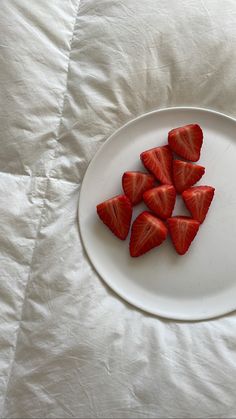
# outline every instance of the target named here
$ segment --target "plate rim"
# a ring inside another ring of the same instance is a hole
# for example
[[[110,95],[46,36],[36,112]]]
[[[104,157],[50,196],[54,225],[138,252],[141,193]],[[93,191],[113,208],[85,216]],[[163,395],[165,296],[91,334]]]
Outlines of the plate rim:
[[[132,308],[140,310],[146,314],[170,320],[191,322],[195,322],[218,318],[236,311],[236,302],[233,307],[220,311],[215,311],[209,314],[195,315],[176,314],[169,311],[161,310],[149,309],[142,305],[142,303],[135,301],[135,299],[124,294],[110,281],[104,278],[90,256],[90,253],[84,241],[82,232],[80,210],[81,206],[80,203],[83,196],[86,180],[93,168],[95,160],[99,157],[103,150],[103,149],[117,134],[128,126],[134,124],[139,120],[153,114],[165,112],[182,110],[183,111],[199,111],[214,114],[227,119],[235,123],[236,125],[236,118],[235,118],[224,113],[213,109],[193,106],[172,106],[174,107],[169,107],[157,109],[144,113],[130,120],[117,129],[108,137],[97,151],[90,161],[83,177],[80,189],[78,203],[77,218],[82,245],[91,264],[102,281],[107,286],[124,301],[132,306]]]

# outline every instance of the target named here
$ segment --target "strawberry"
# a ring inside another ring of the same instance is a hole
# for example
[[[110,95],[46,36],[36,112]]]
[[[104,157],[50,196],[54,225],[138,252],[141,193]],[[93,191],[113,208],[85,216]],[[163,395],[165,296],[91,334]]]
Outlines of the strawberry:
[[[202,130],[199,125],[195,124],[191,124],[182,127],[176,128],[172,130],[168,133],[168,142],[171,149],[180,156],[188,160],[193,161],[198,161],[200,157],[200,153],[203,141],[203,134]]]
[[[175,188],[171,185],[162,185],[151,189],[147,191],[143,194],[143,199],[148,208],[154,212],[157,216],[163,219],[167,219],[167,218],[171,217],[172,212],[175,204],[176,197],[176,193]]]
[[[173,163],[173,176],[174,182],[177,192],[181,193],[186,189],[187,189],[192,186],[198,181],[199,181],[205,172],[205,168],[202,166],[186,162],[179,160],[174,160]]]
[[[131,203],[128,198],[124,195],[118,195],[101,203],[97,205],[97,211],[98,215],[103,222],[120,240],[125,240],[128,234],[130,226],[132,214],[132,207]]]
[[[172,163],[173,157],[170,149],[167,144],[167,146],[158,147],[147,150],[141,153],[140,157],[144,165],[161,183],[166,184],[172,184]]]
[[[167,233],[167,229],[164,223],[149,212],[144,211],[137,217],[133,223],[131,230],[130,247],[130,255],[133,257],[137,257],[147,252],[151,249],[158,246],[166,239]]]
[[[207,213],[211,204],[214,194],[215,189],[213,187],[209,186],[200,186],[196,187],[193,187],[184,191],[182,195],[184,201],[193,218],[201,223],[204,221]]]
[[[154,186],[155,178],[150,174],[144,173],[137,171],[128,171],[123,174],[122,179],[122,184],[125,195],[127,196],[133,205],[135,205],[142,201],[142,197],[144,192]]]
[[[168,219],[167,222],[169,229],[170,235],[174,246],[178,254],[183,255],[187,252],[190,246],[198,231],[200,223],[197,221],[190,218],[190,217],[177,216]]]

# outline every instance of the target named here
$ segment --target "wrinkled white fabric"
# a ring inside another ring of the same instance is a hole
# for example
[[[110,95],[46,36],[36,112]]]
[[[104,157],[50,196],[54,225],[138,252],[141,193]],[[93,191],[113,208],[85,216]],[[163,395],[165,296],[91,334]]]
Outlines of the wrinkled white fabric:
[[[236,117],[236,24],[236,2],[231,0],[56,0],[2,0],[0,11],[0,221],[0,409],[2,418],[236,418],[236,317],[234,313],[215,320],[194,323],[169,321],[145,314],[124,302],[105,286],[88,261],[81,244],[77,223],[77,207],[81,181],[91,159],[109,135],[128,120],[150,110],[177,105],[195,105],[219,110]]]

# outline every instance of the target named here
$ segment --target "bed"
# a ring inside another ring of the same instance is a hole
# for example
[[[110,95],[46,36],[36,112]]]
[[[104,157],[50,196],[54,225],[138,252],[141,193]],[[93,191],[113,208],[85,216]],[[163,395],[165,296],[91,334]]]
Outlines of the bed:
[[[179,322],[148,315],[125,302],[107,287],[94,270],[84,251],[78,230],[77,211],[81,182],[91,159],[110,135],[129,120],[154,109],[185,105],[215,109],[236,118],[236,51],[236,4],[234,0],[80,0],[30,0],[2,0],[0,14],[0,136],[1,140],[0,157],[0,261],[1,278],[0,287],[0,409],[2,418],[234,418],[236,414],[236,343],[235,336],[236,318],[234,313],[213,320],[197,322]]]

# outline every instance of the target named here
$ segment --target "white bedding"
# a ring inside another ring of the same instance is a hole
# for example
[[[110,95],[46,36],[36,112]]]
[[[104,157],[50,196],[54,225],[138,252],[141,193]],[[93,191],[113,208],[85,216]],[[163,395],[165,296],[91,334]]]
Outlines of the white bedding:
[[[86,258],[80,240],[77,223],[77,205],[82,178],[91,159],[109,135],[128,120],[152,109],[178,105],[195,105],[219,110],[236,117],[236,0],[54,0],[2,0],[0,11],[0,221],[0,409],[2,418],[236,418],[236,315],[232,314],[215,320],[193,323],[168,321],[145,314],[125,303],[104,285]]]

